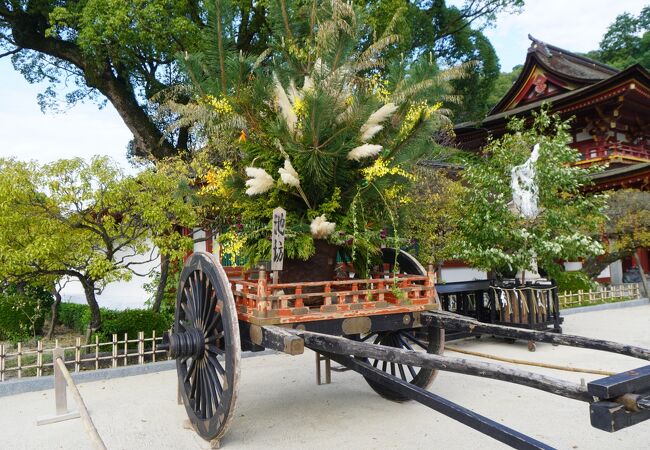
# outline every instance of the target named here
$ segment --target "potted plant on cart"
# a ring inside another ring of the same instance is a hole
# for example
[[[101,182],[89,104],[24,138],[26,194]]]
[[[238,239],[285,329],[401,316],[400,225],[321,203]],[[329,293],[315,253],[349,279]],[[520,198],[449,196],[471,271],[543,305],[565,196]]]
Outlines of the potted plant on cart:
[[[406,187],[415,179],[411,169],[421,158],[438,156],[444,150],[434,141],[434,135],[451,124],[442,100],[453,100],[448,81],[463,74],[463,68],[440,71],[429,57],[410,62],[391,57],[398,39],[394,29],[397,17],[374,42],[361,46],[362,25],[350,4],[330,1],[316,9],[305,27],[290,31],[280,24],[272,47],[258,55],[237,54],[220,10],[211,10],[211,26],[204,53],[188,55],[182,60],[191,81],[189,104],[170,103],[170,109],[181,114],[176,126],[189,126],[200,144],[195,156],[203,182],[202,194],[208,202],[224,253],[238,256],[250,267],[271,257],[272,212],[277,206],[286,209],[285,269],[281,275],[283,281],[332,279],[337,250],[352,262],[356,272],[366,276],[382,246],[398,248],[403,238],[400,234],[400,209],[410,205]]]

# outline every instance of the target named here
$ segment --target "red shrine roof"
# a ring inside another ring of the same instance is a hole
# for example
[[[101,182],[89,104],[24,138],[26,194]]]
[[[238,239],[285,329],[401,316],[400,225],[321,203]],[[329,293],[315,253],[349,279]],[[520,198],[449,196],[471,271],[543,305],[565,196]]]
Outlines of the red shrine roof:
[[[587,58],[544,43],[531,37],[532,43],[527,55],[526,62],[520,75],[511,88],[482,121],[458,123],[454,128],[458,146],[467,150],[479,150],[486,142],[488,135],[500,136],[505,133],[508,120],[513,116],[526,116],[546,103],[550,105],[551,111],[567,118],[580,115],[593,116],[602,116],[605,108],[610,116],[614,111],[627,121],[638,122],[643,129],[649,121],[650,113],[650,73],[639,64],[633,65],[622,71],[610,67]]]
[[[521,74],[513,85],[495,107],[488,114],[492,115],[519,107],[526,104],[555,96],[597,83],[619,72],[617,69],[563,49],[550,45],[536,39],[529,35],[531,42]]]
[[[478,151],[486,144],[489,136],[499,137],[506,133],[509,119],[514,116],[527,117],[547,103],[551,112],[560,114],[563,119],[573,118],[572,125],[573,141],[570,145],[578,150],[582,156],[579,166],[606,162],[610,167],[594,179],[600,188],[636,186],[646,189],[650,186],[650,137],[650,73],[638,63],[621,71],[585,57],[545,43],[530,36],[531,42],[522,71],[510,89],[482,121],[460,123],[454,127],[457,146],[465,150]]]

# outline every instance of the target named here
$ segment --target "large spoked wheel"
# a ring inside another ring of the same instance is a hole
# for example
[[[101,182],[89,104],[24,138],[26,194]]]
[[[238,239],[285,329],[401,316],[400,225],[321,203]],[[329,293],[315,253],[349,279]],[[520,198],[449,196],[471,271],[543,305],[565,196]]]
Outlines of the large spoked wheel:
[[[177,370],[181,395],[190,421],[200,436],[207,440],[220,440],[226,433],[233,417],[239,384],[241,348],[238,321],[234,301],[225,272],[212,254],[197,252],[189,258],[181,274],[177,297],[174,331],[169,337],[169,349],[171,356],[176,358]]]
[[[426,329],[426,339],[423,339],[422,332],[416,333],[416,329],[409,329],[372,333],[361,337],[362,341],[378,345],[384,345],[396,348],[426,352],[432,354],[442,354],[444,350],[444,329],[432,327]],[[372,366],[412,384],[424,389],[428,388],[435,378],[438,370],[416,367],[373,359],[363,359]],[[367,383],[373,390],[386,399],[399,402],[407,401],[409,398],[373,380],[366,378]]]

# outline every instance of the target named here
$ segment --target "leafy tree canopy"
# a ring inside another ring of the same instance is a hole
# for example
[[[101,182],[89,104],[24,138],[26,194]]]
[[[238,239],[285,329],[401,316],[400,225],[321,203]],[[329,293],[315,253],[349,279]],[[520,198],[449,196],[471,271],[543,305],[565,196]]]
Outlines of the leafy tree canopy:
[[[47,81],[51,84],[39,98],[43,108],[55,104],[56,95],[65,92],[67,102],[72,103],[88,98],[112,103],[134,136],[129,153],[154,160],[177,154],[188,148],[190,135],[185,128],[170,134],[163,133],[167,124],[156,113],[159,106],[155,96],[163,89],[184,82],[185,76],[176,61],[178,56],[198,51],[199,31],[206,28],[208,15],[206,7],[214,3],[189,0],[108,0],[56,1],[1,0],[0,5],[0,57],[11,56],[14,66],[31,82]],[[431,57],[443,66],[476,59],[472,79],[460,83],[458,89],[466,96],[467,114],[479,117],[485,110],[485,99],[498,72],[498,64],[494,51],[480,30],[493,23],[496,13],[521,7],[523,0],[468,0],[460,7],[449,6],[443,1],[378,0],[369,2],[356,1],[356,6],[369,14],[365,33],[356,44],[361,47],[370,45],[372,36],[382,34],[397,10],[408,9],[399,25],[400,41],[398,50],[410,61],[431,52]],[[314,5],[322,2],[233,0],[216,2],[228,14],[224,21],[224,28],[238,52],[258,54],[270,45],[269,40],[282,4],[289,13],[308,17]],[[178,101],[188,101],[181,96]]]
[[[519,76],[523,68],[523,65],[516,65],[511,72],[501,72],[498,77],[487,99],[487,107],[490,108],[497,104],[512,86]]]
[[[125,177],[116,165],[106,158],[96,157],[88,164],[83,159],[62,160],[43,166],[9,160],[0,160],[0,197],[4,199],[0,206],[0,279],[12,282],[27,280],[51,284],[60,277],[75,277],[82,283],[93,317],[92,328],[98,328],[100,323],[99,309],[94,293],[108,282],[129,278],[134,274],[138,274],[142,265],[155,259],[158,255],[152,251],[152,243],[165,252],[180,257],[188,244],[187,240],[172,231],[176,225],[192,226],[196,221],[194,209],[184,198],[181,173],[163,167],[144,171],[135,177]],[[144,254],[149,258],[137,257]]]
[[[484,150],[485,157],[469,165],[463,172],[463,179],[472,194],[467,197],[463,218],[459,225],[458,256],[474,266],[503,273],[521,269],[530,270],[536,259],[540,266],[552,272],[558,259],[570,260],[602,253],[602,246],[593,237],[602,221],[603,197],[584,195],[581,188],[589,182],[590,171],[571,165],[580,159],[578,152],[568,146],[570,139],[570,125],[543,110],[534,116],[533,124],[528,124],[522,119],[512,119],[510,126],[511,133],[489,143]],[[512,203],[511,172],[514,167],[522,164],[531,156],[531,149],[536,143],[540,144],[539,158],[535,164],[535,182],[538,187],[539,215],[532,219],[522,217],[514,209]]]
[[[600,43],[599,49],[588,53],[588,56],[618,68],[623,69],[637,63],[650,70],[650,6],[645,6],[637,16],[627,13],[619,15],[607,30]]]

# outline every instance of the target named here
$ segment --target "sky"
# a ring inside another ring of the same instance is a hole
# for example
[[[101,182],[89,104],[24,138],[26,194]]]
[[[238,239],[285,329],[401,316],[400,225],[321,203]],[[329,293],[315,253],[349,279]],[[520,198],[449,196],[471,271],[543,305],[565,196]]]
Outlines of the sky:
[[[63,113],[42,113],[37,103],[37,94],[45,89],[45,85],[29,85],[20,74],[14,71],[8,58],[2,58],[0,62],[0,157],[16,157],[20,159],[33,159],[43,162],[79,156],[88,157],[96,154],[109,155],[127,168],[126,145],[132,136],[110,103],[100,111],[93,102],[76,106]],[[531,34],[536,38],[565,49],[580,52],[596,49],[603,34],[618,14],[625,12],[637,14],[650,0],[528,0],[522,14],[499,14],[495,26],[485,31],[500,58],[502,71],[508,71],[514,66],[524,62],[529,42],[527,35]],[[464,0],[453,0],[447,3],[462,4]]]

